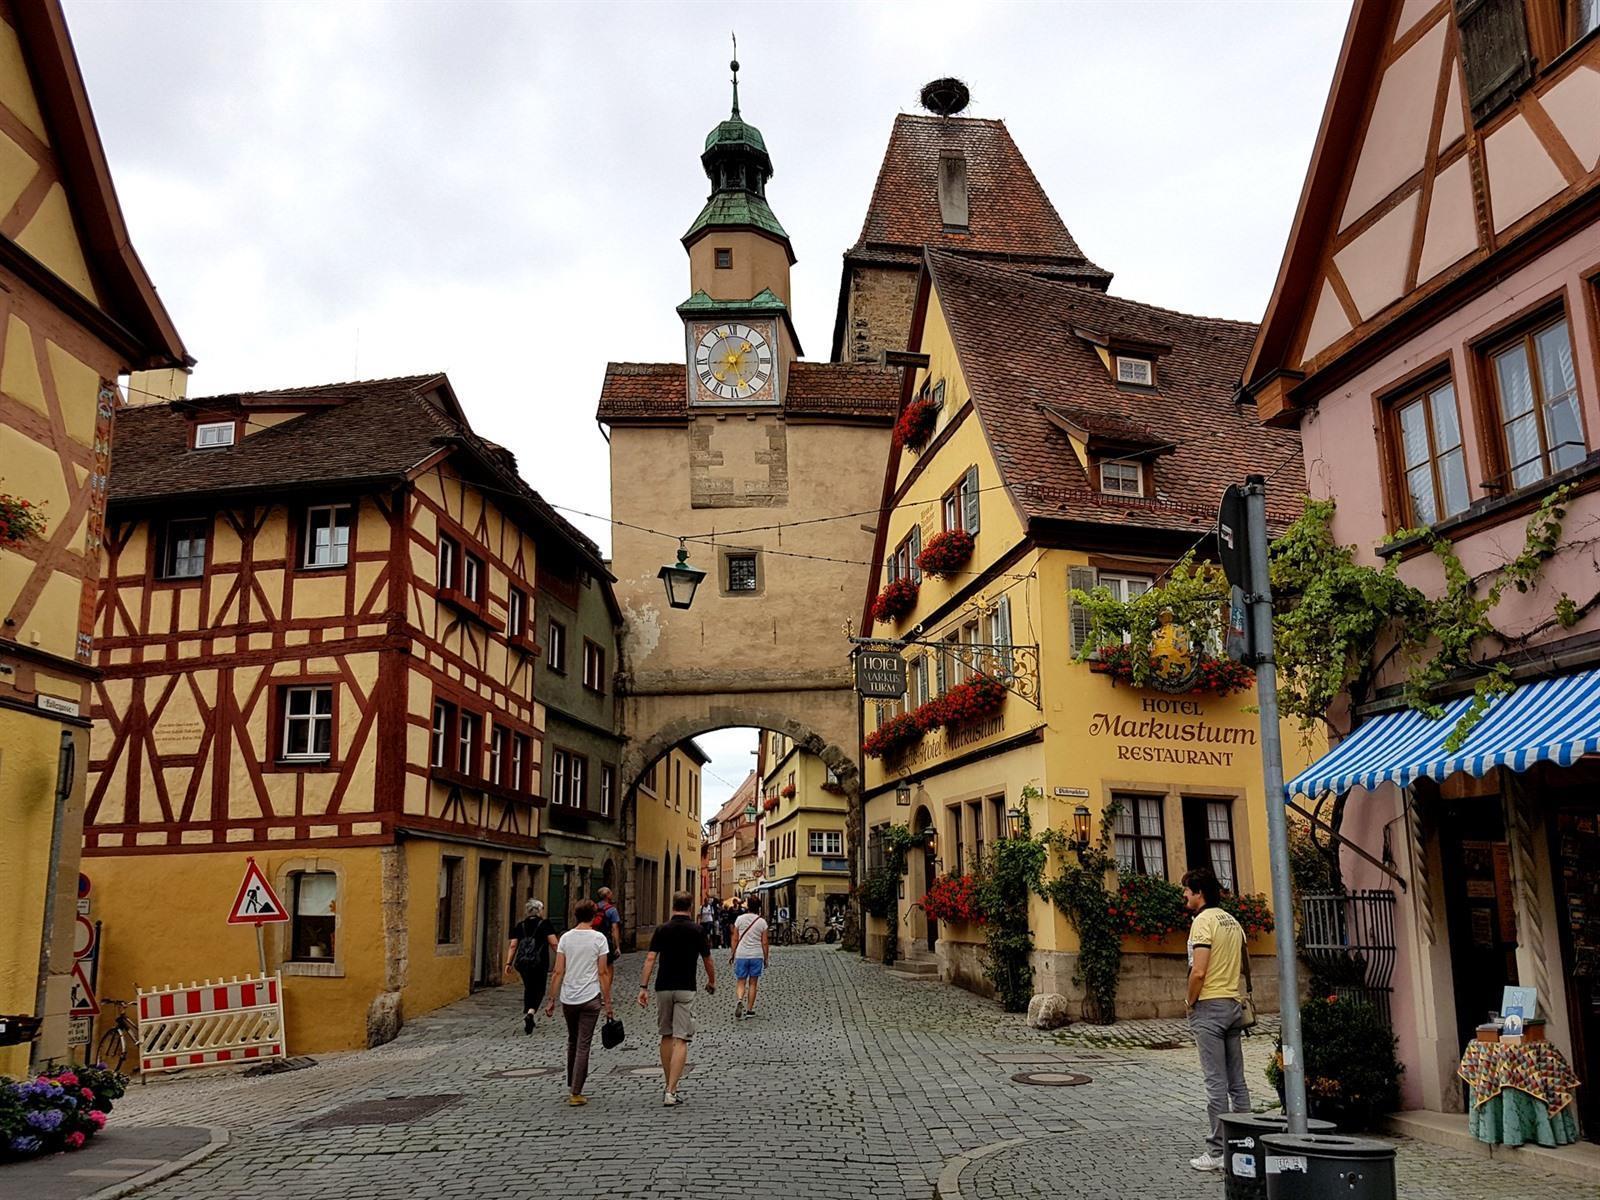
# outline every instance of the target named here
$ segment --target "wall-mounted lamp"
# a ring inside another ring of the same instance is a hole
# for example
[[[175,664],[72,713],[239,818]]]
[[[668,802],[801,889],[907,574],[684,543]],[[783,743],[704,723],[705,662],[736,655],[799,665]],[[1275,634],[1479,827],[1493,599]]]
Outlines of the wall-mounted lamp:
[[[1016,838],[1022,835],[1024,811],[1017,807],[1011,807],[1006,814],[1006,826],[1005,837],[1010,838]]]
[[[1072,831],[1071,844],[1073,849],[1080,852],[1088,848],[1090,837],[1090,811],[1086,806],[1079,804],[1074,811],[1072,821]]]
[[[909,781],[903,779],[897,783],[895,790],[896,802],[898,806],[910,807],[912,793]]]

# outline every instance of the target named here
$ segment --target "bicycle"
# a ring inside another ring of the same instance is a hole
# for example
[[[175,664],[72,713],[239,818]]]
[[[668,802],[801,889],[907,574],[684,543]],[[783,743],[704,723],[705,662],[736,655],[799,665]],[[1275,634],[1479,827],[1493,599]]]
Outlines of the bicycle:
[[[116,1005],[117,1011],[113,1024],[103,1032],[96,1045],[98,1061],[119,1072],[125,1067],[131,1050],[139,1046],[140,1042],[136,1023],[128,1017],[128,1010],[136,1002],[102,997],[99,1003],[103,1006]]]
[[[769,940],[773,946],[789,946],[795,944],[795,932],[792,922],[773,923],[769,930]]]
[[[823,934],[821,929],[812,921],[808,919],[800,935],[806,945],[816,945],[821,941]]]

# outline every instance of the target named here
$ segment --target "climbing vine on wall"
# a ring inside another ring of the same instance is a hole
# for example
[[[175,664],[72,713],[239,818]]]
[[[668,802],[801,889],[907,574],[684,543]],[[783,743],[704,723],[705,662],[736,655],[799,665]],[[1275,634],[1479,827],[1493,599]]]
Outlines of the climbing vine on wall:
[[[1041,890],[1048,849],[1045,839],[1033,837],[1028,812],[1031,801],[1043,798],[1038,788],[1024,787],[1020,828],[1012,836],[998,839],[989,851],[980,887],[979,901],[986,920],[985,976],[994,987],[1003,1008],[1009,1012],[1025,1011],[1033,994],[1033,936],[1027,913],[1032,895]]]
[[[1072,923],[1080,941],[1074,981],[1085,987],[1085,1018],[1093,1023],[1110,1024],[1116,1020],[1115,1005],[1120,968],[1122,936],[1119,923],[1112,913],[1114,894],[1107,880],[1115,880],[1116,859],[1111,844],[1121,804],[1114,802],[1103,808],[1097,840],[1080,849],[1074,849],[1060,831],[1049,830],[1041,840],[1061,856],[1062,869],[1038,890]]]

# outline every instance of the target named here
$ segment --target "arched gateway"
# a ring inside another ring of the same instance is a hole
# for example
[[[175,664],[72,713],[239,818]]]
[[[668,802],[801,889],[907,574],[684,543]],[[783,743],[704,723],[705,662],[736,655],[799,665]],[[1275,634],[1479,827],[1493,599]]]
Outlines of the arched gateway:
[[[684,328],[684,357],[675,363],[609,363],[596,417],[609,429],[615,590],[625,621],[621,689],[628,746],[622,767],[624,833],[631,841],[639,776],[679,741],[717,728],[754,725],[784,733],[824,760],[850,802],[851,863],[859,855],[858,722],[846,623],[861,612],[891,430],[899,403],[900,372],[870,364],[804,363],[790,308],[791,243],[765,198],[772,167],[761,133],[740,117],[736,82],[732,114],[708,136],[701,162],[713,190],[682,241],[690,260],[689,296],[677,309]],[[690,608],[670,608],[658,573],[681,548],[705,577]]]

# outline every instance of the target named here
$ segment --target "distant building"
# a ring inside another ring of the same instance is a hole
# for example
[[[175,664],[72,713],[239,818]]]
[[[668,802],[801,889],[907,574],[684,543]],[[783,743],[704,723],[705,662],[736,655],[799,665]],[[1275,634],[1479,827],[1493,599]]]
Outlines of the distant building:
[[[647,940],[655,925],[669,919],[672,895],[679,890],[689,892],[697,909],[702,893],[699,875],[702,836],[701,811],[702,768],[710,759],[692,739],[675,746],[643,775],[638,783],[635,834],[632,844],[633,870],[622,908],[626,936]]]
[[[760,775],[752,770],[713,818],[716,842],[713,851],[715,857],[718,889],[714,894],[724,900],[743,900],[758,882],[757,867],[760,850],[759,828],[760,814]]]
[[[120,376],[146,370],[181,376],[192,362],[131,244],[58,0],[7,1],[0,8],[0,180],[7,210],[0,225],[0,574],[0,912],[0,1014],[44,1017],[38,1041],[0,1048],[0,1075],[24,1075],[31,1060],[66,1057],[79,879],[79,850],[90,752],[89,717],[95,691],[93,621]],[[92,915],[105,911],[91,891]]]
[[[763,730],[760,759],[763,816],[761,838],[765,851],[764,877],[759,884],[769,915],[785,909],[799,930],[809,923],[824,928],[830,916],[847,908],[850,891],[847,803],[839,782],[823,761],[781,734]]]

